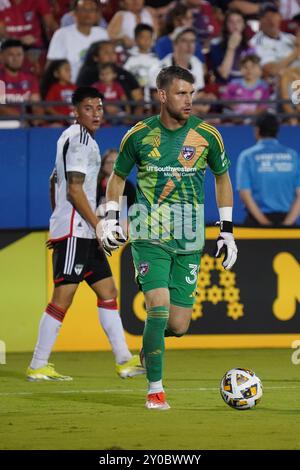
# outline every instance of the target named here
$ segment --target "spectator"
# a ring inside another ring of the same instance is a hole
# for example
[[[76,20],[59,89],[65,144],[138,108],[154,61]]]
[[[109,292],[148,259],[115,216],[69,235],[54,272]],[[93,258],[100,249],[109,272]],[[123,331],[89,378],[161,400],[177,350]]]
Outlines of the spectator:
[[[98,0],[75,0],[74,10],[77,24],[64,27],[56,31],[50,43],[47,57],[49,61],[61,59],[67,59],[71,65],[72,75],[72,83],[75,83],[81,66],[83,64],[87,51],[91,44],[99,40],[106,39],[108,38],[107,32],[102,28],[94,26],[98,16]]]
[[[47,107],[46,110],[47,114],[52,115],[62,115],[71,116],[73,108],[71,106],[72,95],[77,86],[71,83],[71,68],[69,62],[65,59],[52,61],[46,70],[41,83],[41,96],[44,101],[55,101],[65,103],[70,103],[62,106],[59,105],[51,107]],[[66,125],[69,121],[59,121],[52,124],[59,125]]]
[[[259,13],[260,8],[261,0],[211,0],[212,5],[217,8],[221,9],[225,14],[228,9],[234,9],[239,11],[243,16],[248,17],[256,17]]]
[[[114,45],[112,41],[98,41],[91,46],[86,56],[85,62],[80,71],[78,76],[77,83],[78,86],[89,86],[98,80],[98,65],[102,65],[108,63],[117,63],[117,56]],[[137,81],[132,74],[125,70],[120,66],[116,65],[117,78],[125,91],[128,99],[139,101],[143,99],[143,93]]]
[[[237,10],[229,10],[225,16],[221,37],[212,41],[209,56],[209,61],[213,70],[218,83],[225,83],[229,82],[233,79],[241,77],[239,66],[239,61],[242,53],[246,52],[248,48],[248,41],[246,33],[246,26],[244,16]]]
[[[66,12],[65,13],[62,17],[60,22],[60,26],[63,27],[72,25],[76,23],[76,18],[74,9],[71,10]],[[98,8],[97,12],[97,16],[95,22],[92,26],[98,26],[105,29],[107,28],[107,23],[102,14],[102,8]]]
[[[260,60],[258,56],[253,54],[248,54],[243,57],[240,62],[240,67],[242,78],[234,80],[226,86],[221,96],[225,100],[235,101],[236,100],[252,100],[256,101],[267,100],[270,98],[269,86],[266,81],[262,79],[262,70],[260,64]],[[256,114],[267,108],[267,104],[253,103],[241,103],[237,104],[232,104],[229,108],[238,115],[247,114]]]
[[[293,226],[300,214],[300,156],[296,151],[280,144],[276,137],[279,130],[279,122],[274,114],[264,113],[257,118],[255,129],[256,145],[243,151],[238,158],[237,167],[237,189],[248,213],[245,222],[246,226]]]
[[[187,27],[180,27],[175,29],[172,35],[173,45],[174,52],[169,54],[160,62],[159,66],[154,67],[150,72],[150,80],[149,85],[151,89],[156,89],[156,77],[160,70],[164,67],[172,65],[177,65],[190,70],[190,72],[195,76],[195,90],[198,91],[204,89],[204,69],[203,65],[198,58],[194,55],[196,46],[197,36],[196,32],[193,28]]]
[[[193,15],[193,26],[196,30],[199,38],[204,44],[208,38],[208,40],[214,37],[218,37],[220,33],[221,29],[220,25],[215,16],[213,9],[211,5],[208,1],[202,0],[182,0],[182,3],[188,7],[192,11]]]
[[[161,60],[167,55],[173,52],[173,44],[171,36],[175,29],[179,27],[193,27],[193,15],[192,10],[182,3],[178,3],[169,13],[166,18],[165,27],[163,31],[163,35],[159,38],[157,40],[155,44],[154,49],[159,59]],[[195,55],[204,63],[204,59],[199,41],[198,40],[196,46]]]
[[[162,35],[165,28],[165,23],[168,15],[170,11],[174,9],[176,7],[178,0],[146,0],[145,5],[151,8],[154,17],[157,25],[157,36],[161,36]]]
[[[0,39],[9,38],[19,39],[26,48],[43,49],[44,45],[42,30],[42,23],[50,39],[50,37],[57,28],[57,24],[51,11],[50,5],[48,0],[8,0],[0,11]]]
[[[152,27],[146,24],[139,24],[135,29],[135,39],[136,47],[130,50],[130,56],[124,65],[124,69],[130,72],[137,80],[140,86],[144,91],[144,101],[150,101],[149,80],[149,72],[152,67],[158,66],[159,62],[158,58],[151,52],[153,43],[154,31]]]
[[[284,21],[291,20],[296,16],[300,14],[300,4],[299,0],[279,0],[279,9],[281,16]]]
[[[125,104],[127,100],[126,97],[125,92],[119,81],[117,79],[117,73],[116,68],[114,63],[107,63],[99,66],[99,81],[95,82],[92,86],[96,88],[102,95],[104,99],[104,106],[105,112],[111,116],[124,116],[124,109],[126,114],[130,114],[130,108]],[[121,101],[124,102],[124,106],[119,106],[121,105],[117,103]]]
[[[16,39],[8,39],[1,44],[2,67],[0,71],[0,80],[5,83],[6,91],[5,100],[6,98],[6,104],[14,104],[17,106],[10,106],[0,105],[0,115],[5,116],[11,116],[12,122],[4,121],[1,127],[20,127],[20,121],[13,118],[20,117],[21,110],[20,105],[25,102],[30,102],[33,104],[40,100],[38,81],[34,75],[23,70],[24,56],[24,48],[22,42]],[[41,113],[41,109],[36,106],[32,106],[33,113],[37,115]]]
[[[255,49],[260,58],[263,69],[265,75],[271,77],[276,77],[287,67],[300,67],[300,37],[296,37],[291,34],[285,33],[280,31],[281,17],[277,7],[271,3],[267,3],[262,6],[260,17],[260,31],[251,39],[250,43]]]
[[[299,122],[300,110],[299,90],[300,76],[300,68],[288,67],[281,74],[279,78],[279,85],[280,99],[287,101],[282,105],[283,112],[290,114],[294,114],[294,116],[289,117],[287,120],[288,123],[292,125],[298,125],[300,121]],[[295,99],[293,96],[295,92]],[[295,85],[297,86],[295,89]]]
[[[148,24],[153,27],[157,34],[157,27],[156,22],[151,10],[144,6],[144,0],[123,0],[124,10],[118,11],[113,17],[108,26],[108,32],[112,40],[121,42],[126,49],[134,46],[134,31],[137,24],[141,23]]]
[[[114,165],[117,158],[118,152],[117,148],[112,148],[105,151],[101,161],[101,167],[98,180],[97,193],[97,206],[105,203],[105,198],[107,183],[110,176],[113,170]],[[127,179],[126,179],[124,192],[124,196],[127,197],[127,210],[134,204],[135,200],[135,188],[133,184]]]

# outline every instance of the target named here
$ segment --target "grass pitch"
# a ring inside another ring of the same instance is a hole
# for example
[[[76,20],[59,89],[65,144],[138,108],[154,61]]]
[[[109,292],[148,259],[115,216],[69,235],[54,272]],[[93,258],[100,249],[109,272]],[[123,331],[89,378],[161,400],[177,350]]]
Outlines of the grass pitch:
[[[116,377],[111,353],[102,352],[88,353],[55,353],[51,358],[59,372],[72,375],[75,381],[64,383],[30,383],[25,381],[24,372],[30,360],[30,354],[10,354],[7,358],[7,365],[0,365],[0,449],[138,449],[142,450],[161,449],[200,449],[300,449],[300,367],[291,363],[291,350],[194,350],[190,351],[166,351],[165,385],[171,410],[167,411],[146,410],[144,406],[146,385],[144,376],[123,380]],[[254,410],[238,411],[229,408],[222,400],[219,393],[219,382],[225,371],[234,367],[246,367],[254,370],[263,382],[264,392],[262,401]]]

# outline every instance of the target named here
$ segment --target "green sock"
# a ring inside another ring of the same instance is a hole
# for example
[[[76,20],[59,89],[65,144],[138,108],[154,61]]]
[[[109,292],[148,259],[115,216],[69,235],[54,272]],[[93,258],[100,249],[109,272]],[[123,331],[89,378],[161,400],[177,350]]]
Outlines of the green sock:
[[[158,381],[162,379],[163,362],[165,346],[164,343],[164,332],[168,321],[169,313],[168,307],[160,306],[151,308],[147,312],[147,319],[145,325],[143,336],[143,346],[145,358],[148,381],[153,382]]]

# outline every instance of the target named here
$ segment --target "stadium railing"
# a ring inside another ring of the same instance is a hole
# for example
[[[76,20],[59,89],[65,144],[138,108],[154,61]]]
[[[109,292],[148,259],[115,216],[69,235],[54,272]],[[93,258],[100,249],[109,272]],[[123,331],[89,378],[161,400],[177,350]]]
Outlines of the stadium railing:
[[[258,114],[251,114],[247,113],[239,114],[229,108],[228,107],[240,104],[254,104],[265,105],[266,109],[275,111],[281,122],[293,118],[299,118],[299,113],[296,109],[291,113],[284,112],[281,105],[288,104],[292,105],[290,100],[229,100],[210,100],[202,99],[193,101],[195,105],[211,105],[214,109],[205,114],[205,120],[217,120],[220,124],[224,123],[229,124],[242,124],[246,121],[251,124],[255,119]],[[62,114],[53,115],[47,114],[47,108],[55,106],[56,107],[70,106],[70,103],[58,101],[28,101],[21,103],[9,103],[0,105],[0,109],[4,107],[18,108],[21,111],[16,116],[0,114],[0,121],[20,121],[20,127],[26,126],[28,122],[37,121],[41,121],[45,123],[53,123],[59,121],[69,122],[71,124],[74,120],[74,116]],[[116,101],[113,104],[121,108],[126,104],[130,106],[132,110],[138,107],[145,107],[149,111],[141,114],[120,112],[118,115],[111,115],[105,112],[105,123],[112,125],[120,124],[120,125],[133,123],[139,120],[145,119],[149,115],[157,113],[159,109],[159,102],[155,101],[150,102],[129,100],[126,102]],[[45,112],[38,114],[28,111],[33,108],[42,108]],[[104,101],[104,107],[113,103]]]

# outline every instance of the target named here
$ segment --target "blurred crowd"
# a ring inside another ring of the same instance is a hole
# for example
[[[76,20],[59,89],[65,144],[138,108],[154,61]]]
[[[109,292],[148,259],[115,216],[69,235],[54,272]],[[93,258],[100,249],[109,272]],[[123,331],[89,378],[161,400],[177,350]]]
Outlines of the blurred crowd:
[[[278,0],[263,2],[252,0],[180,0],[0,0],[0,91],[0,127],[18,127],[21,108],[28,118],[27,125],[56,126],[67,124],[72,116],[71,97],[77,86],[94,86],[103,94],[106,124],[115,123],[129,124],[156,111],[156,75],[162,67],[174,64],[189,69],[195,76],[195,103],[193,112],[201,117],[209,116],[212,122],[247,123],[253,116],[270,109],[283,113],[283,122],[295,125],[299,124],[299,108],[297,86],[300,90],[300,0]]]

